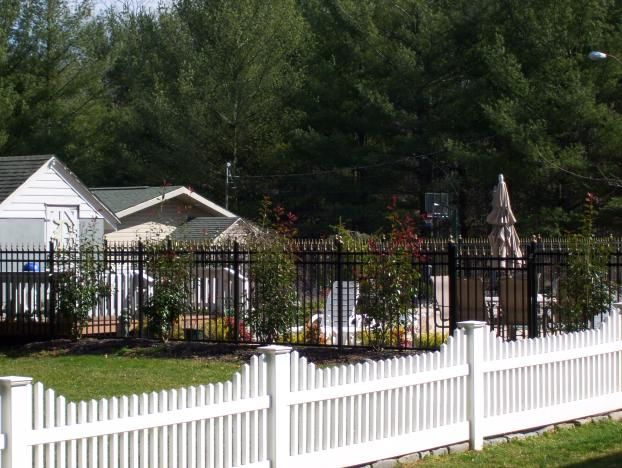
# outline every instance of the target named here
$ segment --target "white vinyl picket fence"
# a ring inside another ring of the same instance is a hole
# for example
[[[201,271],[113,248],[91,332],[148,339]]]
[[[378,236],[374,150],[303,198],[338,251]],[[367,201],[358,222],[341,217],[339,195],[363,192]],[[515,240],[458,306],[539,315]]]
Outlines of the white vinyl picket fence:
[[[506,343],[497,338],[482,322],[464,322],[439,352],[330,368],[318,368],[282,345],[265,347],[230,382],[78,403],[70,402],[24,377],[0,377],[0,468],[44,467],[49,468],[158,468],[347,466],[464,441],[481,450],[484,437],[535,427],[622,408],[622,324],[619,310],[608,315],[598,330]]]

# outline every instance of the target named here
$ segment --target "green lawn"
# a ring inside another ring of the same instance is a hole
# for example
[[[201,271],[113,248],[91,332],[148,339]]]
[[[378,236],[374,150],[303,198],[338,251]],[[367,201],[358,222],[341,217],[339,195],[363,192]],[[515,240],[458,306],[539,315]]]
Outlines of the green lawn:
[[[152,391],[228,380],[240,367],[241,359],[197,358],[192,357],[174,358],[148,350],[129,350],[122,348],[106,354],[81,354],[42,352],[16,354],[0,351],[0,375],[18,375],[29,376],[55,390],[70,400],[84,400]],[[459,466],[512,467],[622,467],[622,424],[608,421],[553,433],[548,433],[543,436],[487,448],[481,452],[471,452],[441,457],[429,457],[411,466],[419,467],[432,466],[454,467]]]
[[[472,466],[491,467],[593,467],[598,468],[622,466],[622,422],[606,421],[550,433],[540,436],[496,446],[488,447],[480,452],[469,452],[439,457],[429,457],[409,466],[418,468],[427,467],[468,467]]]
[[[84,400],[138,393],[228,380],[240,367],[240,363],[188,358],[179,359],[139,356],[127,356],[122,353],[86,355],[58,355],[40,354],[12,357],[4,353],[0,353],[0,375],[13,375],[28,376],[63,395],[70,400]]]

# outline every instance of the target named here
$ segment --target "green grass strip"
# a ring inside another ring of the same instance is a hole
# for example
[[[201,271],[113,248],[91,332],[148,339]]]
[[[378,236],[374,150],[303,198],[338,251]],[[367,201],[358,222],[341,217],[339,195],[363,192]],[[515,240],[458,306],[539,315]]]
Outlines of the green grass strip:
[[[96,399],[196,385],[225,381],[231,378],[240,368],[240,363],[190,358],[182,359],[139,357],[116,355],[75,355],[10,357],[0,354],[0,375],[16,375],[32,377],[36,381],[42,382],[47,388],[51,388],[68,399],[74,401]]]
[[[590,467],[601,468],[622,466],[622,422],[606,421],[548,433],[541,436],[513,441],[505,444],[487,447],[481,452],[468,452],[438,457],[428,457],[414,464],[402,466],[427,467],[469,467],[473,466],[484,467]]]

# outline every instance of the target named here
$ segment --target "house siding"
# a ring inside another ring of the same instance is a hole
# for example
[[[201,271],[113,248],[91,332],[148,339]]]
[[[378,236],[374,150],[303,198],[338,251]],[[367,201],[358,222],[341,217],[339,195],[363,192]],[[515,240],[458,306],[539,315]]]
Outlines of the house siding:
[[[123,243],[134,242],[140,240],[146,242],[163,240],[173,232],[176,228],[175,226],[168,225],[151,222],[137,225],[106,234],[105,239],[110,243]]]
[[[94,219],[85,219],[81,218],[79,221],[80,237],[80,242],[88,242],[98,244],[102,244],[104,239],[104,220],[100,218],[101,219],[92,218]]]
[[[38,171],[8,199],[6,204],[0,210],[0,218],[27,219],[45,219],[46,213],[46,205],[78,206],[79,211],[79,218],[88,220],[95,219],[102,219],[102,215],[93,209],[72,186],[65,181],[49,164]]]
[[[10,245],[23,246],[27,245],[38,246],[42,246],[46,243],[45,236],[45,221],[42,219],[0,219],[0,245]]]

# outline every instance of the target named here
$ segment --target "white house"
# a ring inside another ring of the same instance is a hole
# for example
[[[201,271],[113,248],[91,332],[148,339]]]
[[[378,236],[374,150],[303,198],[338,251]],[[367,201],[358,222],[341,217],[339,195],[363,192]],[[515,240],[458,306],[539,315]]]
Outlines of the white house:
[[[234,222],[239,219],[236,215],[188,188],[183,186],[166,186],[160,187],[146,186],[136,187],[112,187],[92,188],[91,191],[114,212],[121,222],[118,230],[106,230],[106,239],[110,242],[130,242],[140,240],[159,240],[170,236],[178,227],[191,220],[199,218],[208,218],[229,219]]]
[[[77,242],[88,236],[96,242],[103,240],[103,234],[117,229],[119,220],[111,210],[89,191],[74,173],[53,155],[39,155],[35,156],[20,156],[0,157],[0,245],[45,245],[52,240],[60,247]]]

